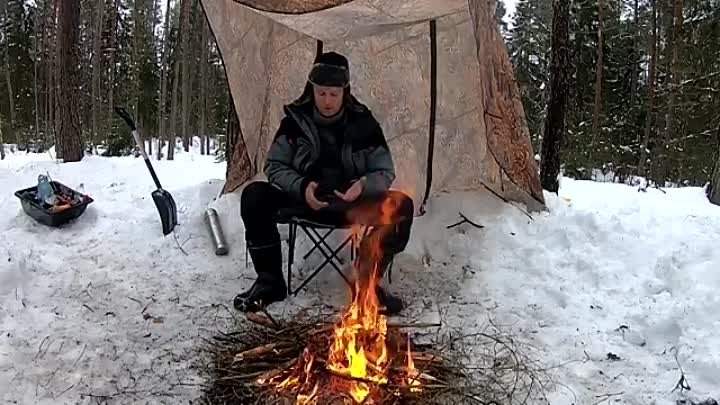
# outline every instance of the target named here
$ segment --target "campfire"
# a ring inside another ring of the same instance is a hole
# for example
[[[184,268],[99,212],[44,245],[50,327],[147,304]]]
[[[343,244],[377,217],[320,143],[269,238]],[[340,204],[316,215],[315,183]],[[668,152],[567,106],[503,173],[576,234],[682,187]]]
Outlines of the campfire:
[[[297,314],[294,320],[278,321],[269,313],[245,314],[249,323],[243,323],[243,330],[215,336],[209,350],[213,356],[213,384],[208,387],[208,404],[382,405],[386,404],[429,405],[452,403],[496,403],[521,404],[533,397],[541,387],[535,370],[526,367],[523,362],[529,360],[516,351],[513,337],[477,333],[470,336],[452,337],[442,344],[415,343],[408,330],[439,328],[440,324],[392,324],[383,313],[376,291],[380,279],[378,266],[380,255],[379,246],[371,246],[371,257],[358,258],[353,267],[356,276],[349,303],[340,314],[303,319],[304,314]],[[470,337],[478,341],[481,353],[455,353],[464,339]],[[478,359],[471,371],[460,363],[471,357]],[[389,215],[394,207],[383,207],[383,213]],[[487,369],[487,376],[471,374]]]
[[[400,396],[421,393],[423,384],[433,380],[431,376],[418,370],[415,365],[410,337],[400,333],[398,328],[388,329],[387,317],[381,313],[381,307],[376,291],[380,278],[379,263],[382,256],[379,246],[370,246],[370,257],[359,258],[370,262],[362,263],[356,262],[354,266],[356,278],[350,302],[337,324],[322,329],[317,333],[312,333],[301,354],[291,366],[281,370],[272,371],[256,380],[259,385],[276,391],[281,395],[294,398],[297,405],[309,405],[329,403],[370,404],[383,404],[389,395]],[[382,206],[383,219],[389,219],[396,208],[388,203]],[[360,228],[355,227],[352,232],[360,233]],[[418,362],[427,359],[418,357]]]
[[[345,403],[368,404],[384,404],[387,395],[404,395],[422,392],[422,383],[434,380],[432,376],[420,372],[416,367],[409,335],[404,339],[398,328],[393,328],[389,331],[386,317],[378,312],[380,308],[372,281],[367,289],[356,288],[351,303],[343,315],[341,321],[328,332],[328,327],[309,334],[311,338],[296,362],[290,367],[261,376],[256,381],[259,385],[277,390],[280,395],[297,398],[295,404],[302,405],[328,403],[328,399],[347,397]],[[426,355],[416,354],[418,362],[427,362],[433,360]]]

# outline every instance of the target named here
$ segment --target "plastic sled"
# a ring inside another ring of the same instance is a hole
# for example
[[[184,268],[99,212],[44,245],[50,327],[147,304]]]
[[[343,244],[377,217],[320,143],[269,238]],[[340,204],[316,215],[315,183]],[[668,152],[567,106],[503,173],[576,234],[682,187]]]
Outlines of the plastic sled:
[[[14,193],[16,197],[20,199],[23,210],[26,214],[42,224],[53,227],[58,227],[67,223],[81,216],[85,211],[88,205],[94,201],[90,196],[76,191],[56,181],[51,182],[53,189],[65,195],[72,196],[73,200],[79,197],[82,202],[71,205],[69,208],[54,213],[47,204],[42,203],[36,199],[37,190],[37,186],[19,190]]]

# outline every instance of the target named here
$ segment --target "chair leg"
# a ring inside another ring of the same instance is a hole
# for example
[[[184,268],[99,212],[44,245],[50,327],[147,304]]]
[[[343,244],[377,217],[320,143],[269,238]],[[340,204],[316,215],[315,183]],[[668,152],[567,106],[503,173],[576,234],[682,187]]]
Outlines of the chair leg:
[[[313,249],[319,249],[323,246],[329,251],[333,252],[333,249],[326,241],[327,236],[334,230],[332,230],[323,237],[317,230],[313,228],[309,228],[310,232],[314,233],[315,237],[318,238],[316,243],[313,239],[314,245]],[[344,264],[340,257],[336,255],[335,259],[337,260],[339,264]],[[304,229],[307,234],[308,229]]]
[[[329,253],[326,253],[324,249],[318,245],[318,248],[326,257],[323,263],[320,264],[303,282],[292,294],[295,295],[300,291],[328,264],[332,266],[350,287],[352,287],[352,283],[344,274],[333,259],[337,259],[337,254],[350,242],[350,238],[346,238],[346,240],[337,248]],[[314,236],[307,232],[307,231],[303,226],[303,230],[307,233],[309,238],[315,243],[319,243],[314,238]]]
[[[329,229],[322,237],[317,231],[313,229],[313,230],[320,239],[324,242],[329,235],[333,232],[333,229]],[[315,245],[304,255],[303,259],[306,260],[314,251],[317,247],[317,245]]]
[[[350,257],[351,262],[354,262],[355,258],[355,254],[356,238],[354,234],[352,234],[351,237]]]
[[[292,268],[294,261],[295,247],[297,232],[297,224],[293,223],[290,223],[289,226],[288,254],[287,280],[287,290],[289,295],[292,290],[291,284],[292,282]]]

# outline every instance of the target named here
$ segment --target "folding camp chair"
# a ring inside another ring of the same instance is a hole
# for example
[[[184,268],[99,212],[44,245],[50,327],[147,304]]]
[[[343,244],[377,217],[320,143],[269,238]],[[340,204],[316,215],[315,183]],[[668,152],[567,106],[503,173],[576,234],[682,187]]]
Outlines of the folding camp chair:
[[[362,238],[369,233],[373,226],[369,225],[360,225],[360,233],[351,233],[342,240],[334,250],[328,243],[328,238],[337,230],[349,230],[354,225],[348,224],[339,225],[322,223],[305,218],[299,213],[293,210],[281,210],[277,217],[278,224],[285,224],[289,226],[288,245],[287,276],[287,289],[288,295],[296,295],[324,269],[330,265],[352,289],[353,284],[342,271],[343,261],[339,255],[349,244],[351,261],[355,260]],[[312,243],[312,247],[302,256],[305,261],[316,249],[324,256],[324,260],[314,268],[310,275],[295,289],[292,288],[292,267],[295,261],[296,247],[298,228],[302,230]],[[389,281],[391,282],[392,260],[388,270]],[[248,261],[248,255],[246,250],[246,268]]]
[[[287,281],[288,294],[296,295],[328,265],[332,266],[335,270],[352,289],[354,283],[349,280],[342,271],[343,263],[339,255],[346,246],[350,244],[350,260],[354,261],[363,238],[369,234],[373,227],[372,225],[357,225],[361,228],[359,233],[352,233],[343,239],[339,245],[333,250],[325,240],[336,230],[346,230],[352,228],[351,224],[339,225],[329,225],[313,221],[297,216],[290,216],[279,223],[285,223],[289,225]],[[292,290],[292,266],[294,262],[295,249],[298,226],[303,231],[313,244],[312,248],[305,253],[303,259],[307,259],[317,248],[325,258],[300,285],[297,289]],[[388,282],[392,283],[392,270],[394,260],[391,259],[387,270]]]

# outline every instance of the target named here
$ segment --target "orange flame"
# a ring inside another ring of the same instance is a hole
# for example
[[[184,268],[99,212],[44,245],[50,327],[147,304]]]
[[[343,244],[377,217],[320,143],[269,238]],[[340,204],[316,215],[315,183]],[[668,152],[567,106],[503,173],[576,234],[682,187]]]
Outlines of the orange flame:
[[[349,379],[349,394],[356,403],[373,403],[371,395],[373,386],[389,384],[388,371],[390,364],[387,342],[388,336],[387,317],[380,313],[380,304],[377,292],[380,280],[380,266],[383,256],[382,248],[379,243],[384,235],[376,235],[368,239],[371,246],[365,246],[364,252],[371,257],[358,257],[354,267],[356,278],[350,304],[342,315],[342,320],[334,327],[333,339],[325,366],[332,373]],[[271,378],[258,379],[258,384],[274,386],[277,390],[285,390],[296,394],[296,405],[315,405],[321,396],[318,391],[322,385],[313,370],[317,363],[313,354],[306,348],[302,357],[292,368]],[[420,391],[419,373],[414,366],[408,337],[407,368],[407,383],[412,393]],[[398,207],[395,200],[386,199],[381,207],[380,224],[391,224]],[[364,236],[364,226],[354,225],[352,230],[356,243]],[[385,232],[388,227],[379,227],[373,232]]]
[[[421,384],[419,380],[419,371],[415,368],[414,363],[412,356],[410,341],[410,337],[408,334],[407,357],[407,367],[408,373],[407,378],[408,384],[411,388],[410,389],[411,392],[421,392],[421,388],[418,388]]]
[[[386,342],[387,332],[387,321],[384,315],[379,314],[379,303],[375,290],[376,280],[372,279],[368,284],[368,288],[362,289],[356,288],[352,303],[344,315],[340,325],[335,328],[335,338],[330,350],[327,366],[333,372],[359,380],[363,380],[380,384],[386,384],[388,380],[385,374],[388,359]],[[356,380],[351,383],[350,394],[356,402],[360,403],[370,394],[369,384]]]
[[[371,274],[359,274],[357,265],[355,268],[357,277],[351,303],[339,324],[335,329],[335,338],[328,357],[327,368],[333,372],[353,378],[350,389],[350,394],[357,403],[365,401],[370,392],[369,384],[363,381],[379,384],[387,384],[388,350],[386,343],[387,335],[387,317],[379,313],[380,304],[376,291],[379,281],[379,266],[383,253],[380,246],[375,243],[370,248],[370,257],[357,259],[370,260]],[[397,207],[393,200],[387,198],[381,206],[381,224],[390,224]],[[357,237],[362,227],[354,227],[353,231]],[[378,241],[382,238],[373,238],[372,241]],[[383,231],[382,227],[376,231]]]

